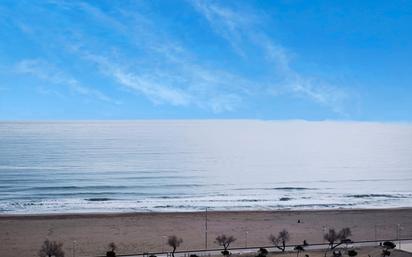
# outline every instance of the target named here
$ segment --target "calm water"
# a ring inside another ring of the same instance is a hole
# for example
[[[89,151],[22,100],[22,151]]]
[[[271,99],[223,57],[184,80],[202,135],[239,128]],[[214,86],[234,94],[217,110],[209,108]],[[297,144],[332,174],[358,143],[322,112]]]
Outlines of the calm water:
[[[412,207],[412,125],[400,124],[317,122],[211,121],[127,121],[121,122],[0,122],[0,213],[100,212],[123,211],[181,211],[204,210],[206,206],[215,209],[296,209],[378,207]]]

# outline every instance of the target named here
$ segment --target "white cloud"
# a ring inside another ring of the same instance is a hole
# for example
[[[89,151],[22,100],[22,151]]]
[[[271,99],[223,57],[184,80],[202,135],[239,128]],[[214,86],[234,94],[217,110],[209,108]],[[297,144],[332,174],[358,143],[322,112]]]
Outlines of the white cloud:
[[[327,107],[339,113],[344,113],[344,102],[348,95],[345,91],[317,76],[309,76],[298,72],[292,65],[292,52],[269,37],[260,27],[264,23],[261,19],[262,14],[257,14],[255,10],[234,8],[230,8],[208,1],[190,1],[196,10],[202,14],[216,33],[227,41],[239,58],[239,62],[247,63],[251,56],[250,48],[258,49],[262,54],[252,58],[259,58],[263,68],[271,71],[268,76],[251,75],[236,71],[236,67],[224,67],[212,59],[207,59],[187,45],[165,26],[143,11],[145,3],[133,2],[125,6],[116,3],[107,11],[89,2],[75,1],[57,1],[51,0],[50,3],[58,7],[64,14],[72,11],[78,13],[80,18],[76,20],[67,19],[67,25],[73,25],[66,31],[57,26],[50,29],[54,34],[51,44],[58,45],[59,51],[62,44],[74,62],[92,62],[101,73],[114,81],[116,85],[147,98],[156,105],[167,104],[175,106],[196,107],[216,112],[233,111],[247,105],[246,101],[256,101],[269,92],[274,96],[290,95],[307,99]],[[85,87],[82,82],[41,60],[25,60],[18,65],[21,73],[30,74],[53,83],[67,86],[74,92],[106,101],[114,101],[93,87]],[[45,35],[43,26],[28,26],[39,35]],[[88,25],[96,26],[98,33],[82,23],[82,16],[87,17]],[[112,43],[113,38],[118,42],[123,42],[121,46]],[[107,32],[107,37],[101,38],[102,32]],[[44,47],[45,51],[56,51],[48,48]],[[35,42],[43,44],[41,38]]]
[[[231,73],[226,70],[203,65],[201,60],[197,59],[195,54],[182,44],[177,38],[158,27],[158,25],[137,11],[118,8],[116,13],[106,13],[88,4],[84,5],[77,4],[71,8],[79,9],[95,19],[100,23],[122,35],[138,49],[145,53],[143,57],[126,56],[121,54],[123,50],[108,46],[104,51],[98,51],[90,43],[91,39],[88,34],[77,31],[76,40],[66,44],[67,50],[83,59],[96,64],[100,71],[121,86],[146,97],[156,104],[170,104],[176,106],[193,106],[217,112],[233,111],[238,108],[243,100],[250,92],[251,82],[243,76]],[[106,50],[107,49],[115,50],[111,52]]]
[[[185,92],[181,90],[159,84],[159,83],[143,76],[139,76],[137,73],[128,72],[121,68],[111,63],[105,61],[101,58],[93,58],[96,60],[101,59],[97,62],[107,75],[112,76],[117,82],[126,87],[135,91],[137,91],[143,94],[156,103],[160,103],[167,102],[173,105],[179,106],[182,105],[184,106],[190,104],[190,96]]]
[[[79,81],[69,76],[62,71],[58,69],[58,68],[43,60],[37,59],[28,59],[20,61],[16,65],[14,71],[21,74],[28,74],[49,82],[53,84],[62,85],[67,86],[71,90],[76,93],[82,95],[95,98],[100,100],[114,103],[118,103],[98,90],[91,88],[83,86]]]
[[[248,13],[243,13],[240,15],[233,10],[228,8],[223,8],[220,6],[212,3],[208,1],[192,1],[193,6],[201,13],[203,14],[211,25],[215,32],[222,36],[233,48],[240,56],[245,56],[245,52],[242,48],[242,42],[245,36],[242,31],[244,28],[248,28],[256,22],[256,17]]]
[[[124,87],[145,96],[156,104],[162,104],[166,103],[177,106],[186,106],[193,105],[202,108],[211,110],[216,113],[235,110],[241,104],[242,98],[238,93],[228,92],[228,89],[232,89],[232,83],[237,82],[240,86],[246,82],[242,81],[233,75],[218,71],[209,70],[190,63],[184,59],[180,59],[172,53],[174,51],[167,51],[164,56],[172,61],[181,68],[169,71],[152,69],[149,73],[135,71],[131,71],[107,58],[107,57],[89,53],[81,53],[83,58],[93,62],[98,66],[102,73],[111,78]]]
[[[209,23],[215,32],[227,41],[239,55],[244,56],[245,52],[242,47],[247,43],[251,43],[262,50],[266,56],[268,63],[274,65],[274,76],[277,82],[268,89],[269,92],[275,92],[274,96],[285,93],[307,98],[317,103],[328,107],[337,113],[344,114],[344,109],[343,105],[348,96],[344,90],[327,82],[321,78],[315,76],[309,77],[300,73],[291,67],[292,52],[270,38],[263,30],[259,29],[257,16],[251,12],[246,13],[239,10],[234,10],[214,3],[209,1],[193,1],[194,8],[201,13]],[[280,85],[278,81],[281,81]]]

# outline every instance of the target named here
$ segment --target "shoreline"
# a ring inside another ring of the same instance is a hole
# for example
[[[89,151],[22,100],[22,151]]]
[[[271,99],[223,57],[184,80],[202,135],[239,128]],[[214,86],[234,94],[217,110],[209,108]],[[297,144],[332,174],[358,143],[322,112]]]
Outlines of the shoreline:
[[[32,219],[51,218],[79,218],[92,217],[96,218],[117,217],[129,217],[139,215],[168,215],[191,214],[204,214],[206,211],[175,211],[171,212],[165,211],[166,212],[158,211],[148,211],[146,212],[84,212],[78,213],[74,212],[62,213],[43,213],[21,214],[20,213],[14,214],[4,214],[0,213],[0,219],[12,219],[14,218],[19,219],[34,218]],[[313,209],[285,209],[263,210],[207,210],[208,214],[234,214],[243,213],[247,214],[260,213],[298,213],[302,212],[313,213],[317,212],[321,213],[336,212],[362,212],[366,211],[371,212],[380,212],[402,210],[408,210],[412,211],[412,207],[389,207],[387,208],[347,208]]]

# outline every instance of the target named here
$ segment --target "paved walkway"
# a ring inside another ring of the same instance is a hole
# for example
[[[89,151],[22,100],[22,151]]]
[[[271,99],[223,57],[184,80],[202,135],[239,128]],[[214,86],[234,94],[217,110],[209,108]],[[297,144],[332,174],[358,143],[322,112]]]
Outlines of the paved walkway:
[[[175,257],[188,257],[192,254],[196,254],[198,256],[217,256],[221,255],[221,249],[217,250],[197,251],[191,251],[179,252],[175,253]],[[398,240],[390,240],[397,244],[397,249],[405,251],[412,253],[412,238],[407,240],[402,240],[400,244]],[[357,247],[374,246],[378,246],[381,241],[369,241],[367,242],[356,242],[352,244],[347,245],[348,248]],[[256,253],[260,247],[254,247],[256,248],[230,249],[230,251],[233,255],[249,253]],[[328,244],[318,244],[316,245],[311,245],[304,248],[307,250],[320,250],[328,248]],[[154,254],[158,257],[171,257],[171,254],[168,253]],[[271,247],[264,247],[269,251],[279,251],[277,248]],[[142,257],[142,254],[138,254],[136,255],[127,255],[127,257]],[[294,246],[290,246],[286,248],[286,251],[293,251]],[[340,247],[346,247],[344,244]],[[144,256],[147,257],[147,255]]]

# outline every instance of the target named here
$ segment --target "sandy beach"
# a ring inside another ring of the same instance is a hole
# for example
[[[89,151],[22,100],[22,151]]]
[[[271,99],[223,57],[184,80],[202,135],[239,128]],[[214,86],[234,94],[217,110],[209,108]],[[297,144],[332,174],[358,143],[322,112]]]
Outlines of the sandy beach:
[[[105,254],[107,244],[113,241],[119,246],[118,254],[164,251],[169,249],[165,242],[167,236],[175,234],[185,240],[178,250],[205,249],[205,212],[185,213],[132,213],[110,214],[77,214],[23,215],[0,215],[0,256],[5,257],[28,256],[36,256],[41,243],[46,239],[63,241],[67,256],[71,256],[74,243],[77,256],[93,256]],[[250,211],[208,212],[208,248],[218,248],[214,241],[217,235],[223,233],[234,235],[237,239],[233,247],[270,245],[267,238],[270,233],[276,234],[282,229],[287,229],[291,236],[291,244],[306,240],[310,243],[323,243],[323,229],[350,227],[353,233],[352,240],[397,239],[398,223],[401,227],[400,238],[412,238],[412,208],[402,208],[398,209],[332,210],[306,211]]]

